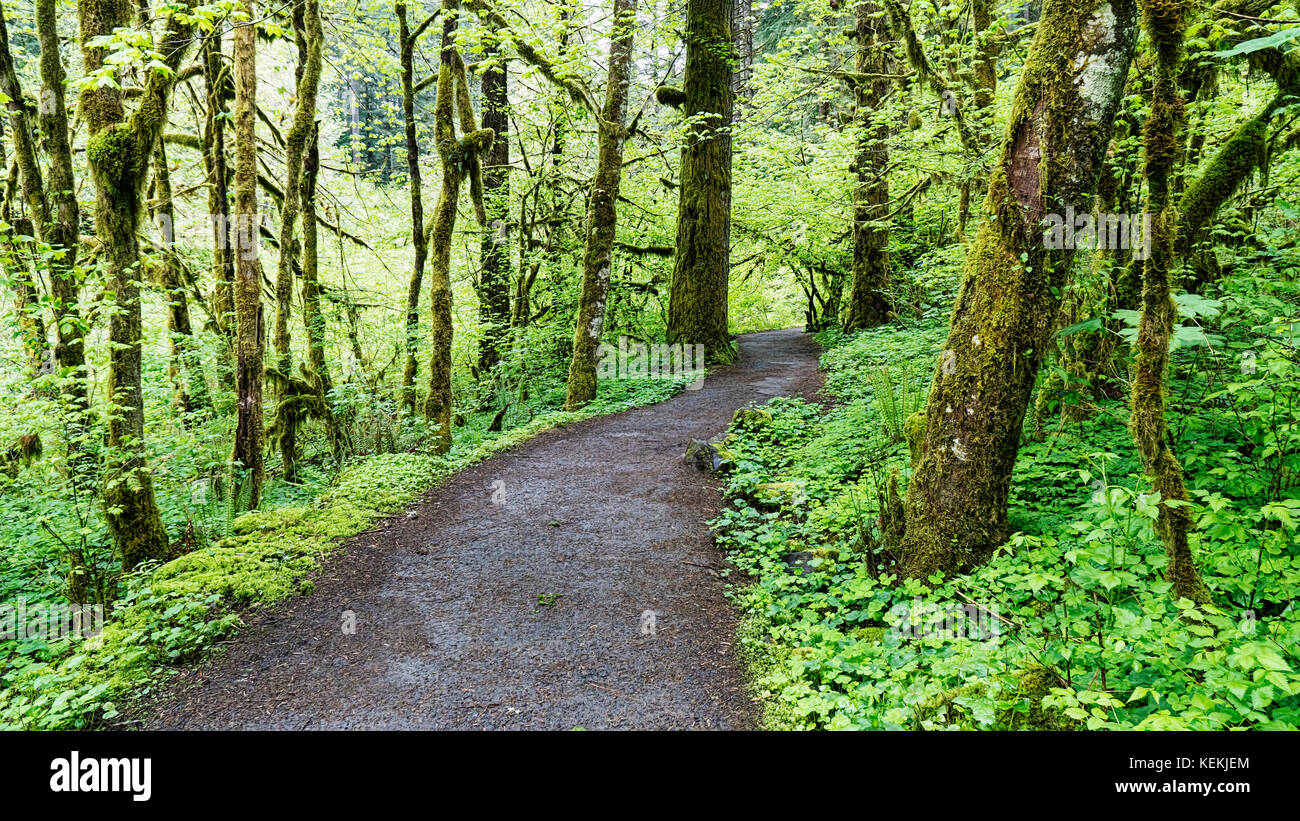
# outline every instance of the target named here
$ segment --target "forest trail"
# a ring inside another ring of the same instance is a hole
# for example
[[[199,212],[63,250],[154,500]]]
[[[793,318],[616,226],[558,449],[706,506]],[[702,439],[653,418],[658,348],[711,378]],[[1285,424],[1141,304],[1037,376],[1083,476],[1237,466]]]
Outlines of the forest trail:
[[[353,540],[316,578],[316,591],[252,618],[222,655],[182,674],[176,684],[139,716],[148,729],[740,729],[756,726],[734,646],[734,618],[715,571],[723,566],[706,522],[720,511],[723,500],[713,477],[681,462],[689,439],[706,439],[727,429],[735,409],[779,395],[814,395],[821,385],[816,341],[797,329],[741,336],[739,362],[711,373],[700,390],[686,391],[669,401],[552,430],[451,478],[412,508]],[[355,613],[355,634],[343,632],[344,611]],[[653,636],[647,630],[645,611],[654,612]]]

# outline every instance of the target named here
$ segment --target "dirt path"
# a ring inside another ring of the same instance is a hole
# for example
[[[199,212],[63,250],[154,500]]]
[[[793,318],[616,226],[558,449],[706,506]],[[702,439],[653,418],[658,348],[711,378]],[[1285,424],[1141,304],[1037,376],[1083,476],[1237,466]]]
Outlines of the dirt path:
[[[780,394],[814,394],[820,385],[815,341],[797,330],[742,336],[740,362],[710,375],[701,391],[686,391],[667,402],[554,430],[459,474],[424,496],[415,508],[360,536],[322,570],[311,596],[294,599],[256,618],[228,646],[226,653],[190,671],[142,716],[144,727],[158,729],[626,729],[751,728],[754,717],[733,649],[734,620],[713,567],[723,566],[705,522],[721,510],[721,495],[711,477],[681,463],[687,441],[723,432],[736,408]],[[343,631],[344,611],[355,613],[355,633]],[[654,613],[654,635],[645,635],[646,610]],[[538,595],[558,596],[550,606],[539,606]]]

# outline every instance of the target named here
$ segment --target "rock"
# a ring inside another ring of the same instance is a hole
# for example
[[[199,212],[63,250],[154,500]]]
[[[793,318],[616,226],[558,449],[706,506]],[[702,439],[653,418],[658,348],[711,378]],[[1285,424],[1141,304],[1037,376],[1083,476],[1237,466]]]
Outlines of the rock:
[[[768,426],[773,422],[772,414],[767,410],[756,408],[741,408],[736,411],[733,417],[733,427],[744,428],[752,430]]]
[[[735,457],[731,450],[725,445],[725,438],[708,441],[693,439],[689,442],[684,456],[683,461],[701,470],[716,472],[735,464]]]

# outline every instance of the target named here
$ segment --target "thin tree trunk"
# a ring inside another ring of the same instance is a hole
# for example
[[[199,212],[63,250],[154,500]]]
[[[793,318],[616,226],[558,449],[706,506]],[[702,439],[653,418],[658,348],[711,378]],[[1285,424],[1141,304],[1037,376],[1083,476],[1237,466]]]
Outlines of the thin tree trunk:
[[[142,387],[142,321],[138,275],[139,254],[137,233],[144,211],[144,188],[152,151],[166,123],[169,99],[177,69],[191,42],[192,23],[171,17],[158,49],[167,70],[149,71],[136,108],[127,116],[121,90],[105,84],[86,89],[81,96],[80,115],[88,123],[90,136],[85,151],[96,190],[96,235],[106,248],[101,261],[116,303],[109,325],[109,396],[114,409],[108,420],[109,469],[105,478],[103,499],[108,529],[124,569],[129,571],[144,560],[162,560],[169,556],[169,544],[158,508],[145,455],[144,410]],[[112,0],[82,0],[79,4],[83,61],[89,73],[104,67],[104,51],[93,42],[131,24],[131,7]]]
[[[636,25],[636,0],[614,0],[614,31],[611,36],[605,103],[598,115],[598,161],[588,200],[583,275],[571,361],[567,384],[566,409],[573,410],[586,404],[596,397],[597,352],[601,339],[609,290],[613,246],[617,224],[617,201],[621,182],[624,147],[627,136],[625,122],[633,41]]]
[[[286,174],[280,211],[279,252],[275,285],[276,307],[274,336],[275,363],[268,371],[277,394],[275,438],[280,451],[284,480],[296,481],[298,456],[297,429],[301,415],[284,405],[294,399],[290,324],[295,267],[300,256],[296,236],[296,224],[302,208],[300,198],[307,141],[315,128],[316,108],[322,61],[322,33],[317,0],[304,0],[294,8],[293,21],[300,59],[296,71],[296,105],[293,119],[285,137],[284,153]]]
[[[406,355],[403,377],[402,401],[411,410],[416,404],[415,385],[418,370],[417,355],[419,327],[419,302],[428,250],[428,238],[424,221],[420,152],[417,136],[415,113],[414,48],[415,42],[435,17],[427,18],[413,33],[409,27],[406,2],[397,2],[396,9],[399,25],[399,53],[402,75],[403,114],[408,168],[408,182],[410,202],[412,243],[414,256],[406,303],[405,349]]]
[[[329,403],[332,381],[325,349],[326,320],[321,307],[321,291],[319,283],[319,233],[315,197],[320,164],[319,153],[319,127],[314,123],[304,159],[301,192],[303,228],[302,255],[302,291],[304,328],[308,349],[308,364],[306,374],[319,399],[320,409],[336,463],[341,463],[344,450],[343,432]]]
[[[435,453],[446,453],[452,445],[451,425],[453,406],[451,379],[452,324],[451,253],[461,183],[467,177],[477,213],[482,214],[481,181],[477,176],[480,155],[490,149],[494,134],[489,130],[475,128],[465,68],[456,47],[455,38],[459,5],[457,0],[442,0],[443,28],[435,110],[435,141],[441,162],[443,182],[431,227],[430,287],[432,316],[429,390],[424,406],[425,419],[435,427],[432,448]],[[462,136],[458,140],[456,130],[458,108]]]
[[[166,295],[168,306],[169,358],[169,376],[175,391],[178,406],[186,413],[207,406],[208,400],[205,380],[195,350],[190,312],[181,270],[174,249],[175,213],[170,175],[164,141],[160,138],[155,149],[155,200],[154,213],[157,224],[162,251],[160,255],[160,283]]]
[[[483,127],[492,129],[495,135],[491,151],[486,155],[483,173],[484,202],[488,221],[480,249],[481,273],[478,292],[480,323],[483,327],[478,360],[479,370],[486,371],[500,359],[502,340],[510,325],[510,297],[511,271],[509,247],[509,163],[507,66],[498,44],[494,41],[488,45],[484,58],[490,64],[483,72],[481,80]]]
[[[260,265],[257,196],[256,102],[257,92],[256,33],[251,22],[241,22],[234,28],[235,134],[235,201],[234,212],[236,244],[232,250],[235,258],[234,300],[236,332],[236,375],[237,421],[232,458],[234,474],[232,508],[258,508],[264,477],[263,446],[263,374],[264,336]],[[243,0],[248,21],[256,19],[254,0]]]
[[[1178,209],[1174,206],[1170,188],[1185,139],[1186,109],[1178,84],[1188,3],[1184,0],[1143,0],[1143,24],[1157,54],[1150,109],[1144,129],[1145,173],[1148,191],[1148,210],[1153,216],[1150,258],[1143,265],[1143,288],[1129,428],[1145,469],[1159,495],[1159,512],[1154,526],[1165,545],[1168,562],[1166,573],[1174,598],[1186,598],[1203,605],[1211,600],[1194,562],[1188,536],[1194,525],[1182,468],[1170,445],[1165,396],[1169,362],[1169,347],[1177,312],[1170,289],[1170,274],[1175,264],[1175,235],[1179,221]]]
[[[206,106],[203,139],[203,156],[208,182],[208,203],[213,235],[213,269],[215,280],[212,298],[212,312],[216,322],[216,329],[225,339],[228,354],[218,363],[218,384],[225,390],[234,390],[234,362],[236,355],[234,286],[234,257],[229,196],[229,170],[226,158],[225,133],[227,98],[233,89],[229,72],[222,61],[222,29],[218,28],[204,38],[202,52]]]

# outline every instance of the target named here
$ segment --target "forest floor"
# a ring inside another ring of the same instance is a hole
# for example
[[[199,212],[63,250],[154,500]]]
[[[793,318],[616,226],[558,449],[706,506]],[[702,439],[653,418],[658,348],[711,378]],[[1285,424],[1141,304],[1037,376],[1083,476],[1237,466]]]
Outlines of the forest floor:
[[[703,386],[659,404],[552,430],[454,476],[411,508],[351,541],[315,578],[315,592],[257,615],[217,656],[187,671],[136,716],[149,729],[746,729],[757,724],[735,647],[735,614],[723,594],[722,560],[706,522],[719,513],[724,502],[715,478],[682,462],[689,439],[706,439],[727,430],[735,409],[779,395],[813,396],[822,386],[814,337],[787,329],[742,336],[738,363],[711,371]]]

